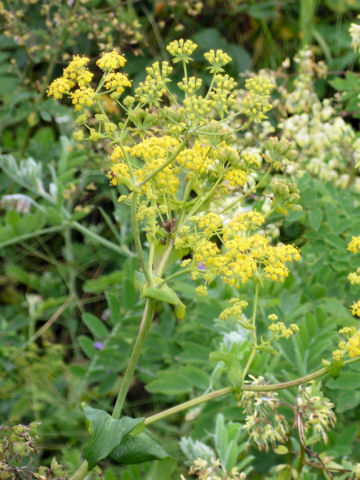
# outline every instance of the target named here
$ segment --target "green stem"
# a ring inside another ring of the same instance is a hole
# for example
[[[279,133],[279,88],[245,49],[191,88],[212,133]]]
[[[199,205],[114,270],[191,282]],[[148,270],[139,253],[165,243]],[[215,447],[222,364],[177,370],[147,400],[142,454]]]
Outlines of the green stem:
[[[136,216],[137,210],[138,192],[133,192],[131,211],[132,228],[134,237],[134,240],[139,259],[140,265],[145,275],[148,284],[153,286],[153,280],[148,268],[145,257],[141,242],[139,229],[138,222]]]
[[[196,398],[180,404],[151,416],[145,419],[144,423],[147,425],[154,423],[162,419],[193,407],[200,404],[208,401],[234,392],[234,387],[226,387]]]
[[[192,271],[192,268],[185,268],[185,269],[178,271],[171,275],[170,275],[160,282],[157,286],[159,289],[163,284],[167,283],[172,280],[179,277],[189,273]]]
[[[256,318],[258,302],[259,292],[259,283],[257,280],[255,288],[254,305],[252,319],[252,328],[253,342],[253,346],[252,350],[245,367],[243,371],[242,379],[244,382],[244,380],[251,365],[256,352],[257,343],[256,322]]]
[[[183,411],[216,398],[234,393],[236,391],[234,387],[226,387],[215,391],[185,402],[151,416],[145,419],[145,425],[151,424],[175,414],[179,413]],[[253,385],[243,385],[242,390],[244,391],[263,392],[276,391],[295,387],[309,382],[323,376],[328,373],[328,369],[324,367],[312,373],[294,380],[275,384]],[[351,362],[355,360],[350,360],[345,362],[345,364],[353,363]]]
[[[70,297],[71,298],[68,298],[64,304],[60,306],[58,310],[52,316],[37,332],[31,334],[27,342],[26,343],[19,347],[18,346],[17,352],[19,352],[19,350],[24,350],[37,340],[45,331],[49,329],[52,325],[61,315],[71,303],[74,300]]]
[[[170,240],[169,244],[163,256],[162,257],[158,267],[157,272],[156,272],[159,277],[161,277],[164,272],[165,268],[170,256],[173,249],[174,243],[174,239]]]
[[[82,233],[86,236],[92,239],[119,254],[127,256],[135,256],[127,247],[123,246],[119,246],[112,242],[105,239],[99,235],[93,232],[81,224],[77,222],[71,222],[69,225],[75,229]],[[64,229],[64,226],[60,227]]]
[[[56,232],[61,231],[64,229],[64,225],[58,225],[60,226],[55,226],[42,229],[36,231],[21,235],[6,241],[0,243],[0,248],[3,248],[26,240],[34,237]]]
[[[303,445],[301,443],[300,445],[300,451],[299,462],[297,467],[297,471],[299,476],[299,478],[301,478],[301,474],[304,466],[305,458],[305,449]]]
[[[155,301],[152,299],[148,299],[146,303],[142,319],[139,330],[133,350],[125,373],[122,382],[113,412],[112,417],[116,419],[120,417],[124,402],[131,383],[139,358],[153,319],[155,310]]]

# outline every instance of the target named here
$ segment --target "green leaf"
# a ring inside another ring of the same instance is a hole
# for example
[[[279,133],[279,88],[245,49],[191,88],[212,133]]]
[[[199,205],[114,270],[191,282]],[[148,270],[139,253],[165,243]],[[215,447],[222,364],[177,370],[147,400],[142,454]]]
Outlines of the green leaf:
[[[234,357],[231,362],[228,370],[227,373],[228,378],[233,387],[238,390],[241,390],[242,386],[242,369],[240,360],[236,357]]]
[[[120,419],[114,419],[106,412],[102,410],[93,408],[89,406],[84,406],[84,412],[86,417],[90,424],[90,430],[91,438],[90,442],[86,445],[84,450],[86,459],[88,460],[90,470],[101,460],[107,457],[120,443],[125,435],[126,435],[132,431],[139,425],[143,423],[143,418],[134,419],[129,417],[123,417]]]
[[[275,447],[274,453],[275,453],[279,455],[284,455],[288,453],[288,449],[287,447],[283,445],[279,445],[276,449]]]
[[[171,288],[166,285],[159,287],[148,287],[146,284],[143,289],[143,296],[147,298],[152,298],[163,302],[172,304],[176,305],[180,300],[176,294]]]
[[[110,454],[110,458],[116,462],[122,464],[135,464],[153,460],[169,458],[169,456],[159,443],[157,442],[149,431],[145,430],[137,435],[136,436],[129,434],[124,437],[122,441]]]
[[[96,353],[96,350],[93,344],[93,341],[88,337],[84,335],[80,335],[78,338],[78,341],[82,349],[87,356],[87,357],[91,359]]]
[[[185,307],[177,295],[175,291],[165,284],[160,287],[148,287],[146,284],[143,289],[143,296],[147,298],[152,298],[160,301],[185,308]]]
[[[321,208],[317,207],[313,207],[308,213],[310,225],[316,231],[318,231],[321,225],[321,224],[323,217],[323,212]]]
[[[91,293],[101,293],[110,288],[117,285],[121,284],[123,277],[123,272],[119,270],[114,270],[111,274],[103,275],[96,279],[91,279],[86,281],[83,286],[83,291]]]
[[[153,468],[147,476],[147,480],[170,480],[174,477],[172,475],[176,467],[177,463],[172,459],[167,458],[163,460],[159,460],[155,462]]]
[[[95,338],[102,339],[104,339],[108,334],[109,333],[106,327],[97,317],[93,315],[88,313],[84,313],[82,316],[82,319]]]
[[[176,395],[191,392],[195,388],[205,389],[208,387],[210,378],[208,374],[199,368],[192,366],[187,366],[176,369],[163,371],[158,374],[156,379],[148,384],[146,388],[149,392],[156,393],[161,393],[169,395]]]

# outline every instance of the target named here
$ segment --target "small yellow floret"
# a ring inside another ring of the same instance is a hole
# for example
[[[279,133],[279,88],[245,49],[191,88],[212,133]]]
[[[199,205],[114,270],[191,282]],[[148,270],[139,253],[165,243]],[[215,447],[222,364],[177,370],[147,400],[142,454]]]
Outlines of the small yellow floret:
[[[111,72],[106,75],[105,80],[105,85],[106,89],[110,90],[114,90],[119,94],[123,93],[125,87],[131,87],[131,82],[128,78],[126,74],[121,73],[117,72]]]
[[[119,68],[124,67],[126,60],[124,56],[120,54],[115,50],[114,50],[110,52],[104,53],[101,57],[96,63],[101,70],[115,70]]]
[[[207,287],[205,285],[201,285],[195,288],[195,289],[198,294],[202,296],[206,296],[208,293]]]
[[[352,237],[352,239],[348,245],[348,247],[347,249],[355,254],[356,254],[359,252],[360,248],[360,236],[356,237]]]
[[[353,303],[352,307],[351,308],[351,312],[353,316],[355,316],[360,317],[360,300],[358,301]]]
[[[205,58],[211,65],[216,66],[220,66],[220,67],[224,66],[230,62],[232,60],[230,56],[222,50],[220,49],[215,50],[211,49],[211,50],[205,53],[204,56]]]
[[[185,61],[186,64],[190,59],[190,55],[194,52],[197,47],[195,43],[190,40],[179,39],[173,41],[166,47],[170,54],[174,57]]]
[[[52,96],[57,99],[61,99],[62,98],[64,94],[68,94],[73,86],[73,82],[66,78],[61,77],[56,79],[50,84],[48,91],[48,96]]]
[[[75,106],[75,109],[79,111],[85,106],[89,106],[93,105],[94,102],[95,92],[91,87],[85,88],[87,87],[82,87],[78,89],[71,93],[72,102]]]

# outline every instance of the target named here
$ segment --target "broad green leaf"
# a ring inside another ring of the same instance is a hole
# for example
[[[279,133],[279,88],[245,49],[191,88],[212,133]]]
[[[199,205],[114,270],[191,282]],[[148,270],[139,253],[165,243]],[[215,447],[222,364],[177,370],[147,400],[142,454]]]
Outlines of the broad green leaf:
[[[107,302],[110,312],[110,317],[112,325],[115,325],[122,321],[121,320],[123,316],[121,309],[121,306],[120,301],[117,294],[112,292],[107,292],[106,297]]]
[[[89,406],[84,406],[84,412],[86,417],[90,424],[91,441],[85,446],[85,456],[89,464],[89,468],[90,470],[101,460],[107,457],[120,443],[124,437],[126,435],[132,431],[139,425],[143,423],[143,418],[134,419],[129,417],[123,417],[120,419],[114,419],[106,412],[102,410],[93,408]]]
[[[337,249],[340,249],[346,256],[347,248],[347,243],[342,239],[336,235],[334,234],[329,233],[328,235],[324,237],[324,241],[328,244]]]
[[[78,341],[82,349],[86,355],[90,359],[96,354],[96,350],[93,343],[94,343],[90,338],[84,335],[80,335],[78,338]]]
[[[321,208],[315,206],[311,209],[310,209],[308,213],[309,219],[310,224],[315,231],[318,231],[320,227],[323,217],[323,212]]]
[[[233,387],[238,390],[241,390],[242,386],[242,369],[240,359],[234,356],[227,371],[227,375],[230,382]]]
[[[336,411],[340,413],[346,412],[347,411],[356,407],[360,404],[360,392],[358,391],[350,390],[346,390],[339,395],[337,399],[336,406]]]
[[[102,275],[96,279],[91,279],[86,281],[83,286],[83,290],[86,292],[95,293],[101,293],[108,289],[117,285],[121,284],[123,277],[123,272],[119,270],[115,270],[110,274],[106,275]]]
[[[116,462],[122,464],[134,464],[141,463],[152,460],[169,458],[169,455],[155,439],[149,431],[145,430],[137,435],[133,435],[129,434],[125,436],[121,442],[110,454],[110,458]]]
[[[109,333],[105,325],[97,317],[93,315],[88,313],[84,313],[82,316],[82,319],[85,324],[91,332],[93,334],[94,338],[100,339],[104,339],[108,334]]]
[[[352,371],[341,371],[340,375],[335,379],[330,379],[326,384],[327,387],[332,389],[347,390],[359,390],[360,386],[360,373]],[[344,366],[340,364],[340,369]]]
[[[177,369],[167,370],[159,373],[156,379],[148,384],[146,388],[149,391],[153,393],[163,393],[169,395],[176,395],[191,392],[195,388],[206,389],[209,383],[210,378],[208,374],[201,369],[191,366],[181,367]]]
[[[163,460],[159,460],[154,463],[153,467],[150,472],[147,476],[147,480],[171,480],[173,477],[173,473],[175,469],[177,464],[175,460],[167,458]]]
[[[279,455],[284,455],[288,453],[288,448],[284,445],[278,445],[278,447],[274,450],[274,454],[275,453]]]
[[[151,298],[167,303],[174,305],[183,305],[181,301],[174,290],[169,287],[169,286],[165,284],[160,287],[148,287],[146,284],[143,289],[143,296],[147,298]]]

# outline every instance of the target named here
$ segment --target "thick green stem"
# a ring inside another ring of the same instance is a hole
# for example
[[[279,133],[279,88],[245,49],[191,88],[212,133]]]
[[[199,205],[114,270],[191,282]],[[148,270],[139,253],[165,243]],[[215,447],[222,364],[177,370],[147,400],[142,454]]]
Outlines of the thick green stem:
[[[169,259],[173,249],[174,245],[174,241],[175,240],[171,239],[168,246],[162,257],[156,272],[159,277],[161,277],[163,274],[167,263]]]
[[[300,445],[300,451],[299,462],[297,467],[297,471],[299,476],[299,478],[301,478],[301,474],[304,466],[305,458],[305,449],[303,445],[301,443]]]
[[[55,226],[42,229],[15,237],[6,241],[0,243],[0,248],[2,248],[21,242],[37,236],[53,233],[64,230],[64,225],[58,225],[60,226]]]
[[[242,379],[244,382],[244,380],[251,365],[256,352],[257,342],[256,321],[257,307],[258,303],[259,289],[259,283],[257,280],[255,288],[254,303],[252,319],[252,327],[253,343],[253,347],[245,367],[243,371]]]
[[[112,416],[116,419],[120,417],[124,402],[140,356],[144,344],[152,322],[154,316],[155,306],[155,301],[152,299],[148,299],[146,303],[141,323],[134,347],[125,373],[122,382],[113,412]]]
[[[83,234],[88,237],[103,245],[111,250],[112,250],[119,254],[129,256],[135,256],[127,247],[123,246],[119,246],[112,242],[107,240],[99,235],[93,232],[81,224],[77,222],[71,222],[69,225]]]
[[[211,400],[223,396],[236,392],[234,387],[226,387],[188,401],[158,413],[147,418],[144,423],[148,425],[170,416]],[[259,392],[276,391],[293,387],[312,381],[328,373],[328,369],[325,367],[311,374],[309,374],[303,377],[293,380],[276,384],[262,385],[243,385],[243,391],[250,391]]]
[[[153,280],[148,268],[145,257],[141,242],[139,229],[138,222],[136,217],[137,209],[138,193],[134,191],[133,195],[131,209],[131,213],[132,227],[136,249],[139,259],[140,265],[145,275],[148,284],[151,285],[153,284]]]

